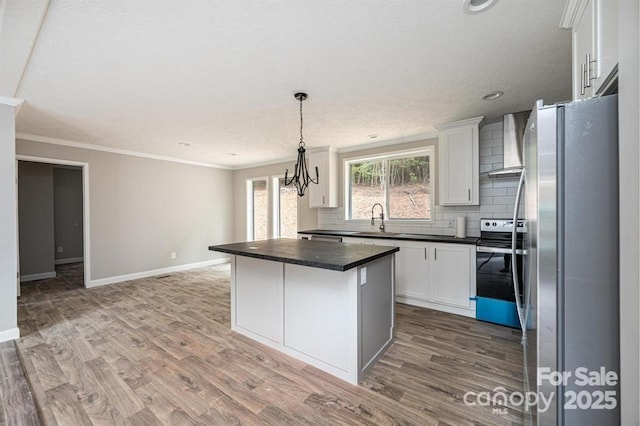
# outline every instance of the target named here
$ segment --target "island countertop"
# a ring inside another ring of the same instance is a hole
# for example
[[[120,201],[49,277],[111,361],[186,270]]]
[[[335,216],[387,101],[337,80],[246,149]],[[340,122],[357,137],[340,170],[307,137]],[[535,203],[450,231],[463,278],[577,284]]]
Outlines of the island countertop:
[[[364,245],[344,244],[336,242],[329,242],[282,238],[277,239],[254,241],[209,246],[209,250],[242,256],[332,270],[339,271],[345,271],[393,253],[399,251],[399,247]]]

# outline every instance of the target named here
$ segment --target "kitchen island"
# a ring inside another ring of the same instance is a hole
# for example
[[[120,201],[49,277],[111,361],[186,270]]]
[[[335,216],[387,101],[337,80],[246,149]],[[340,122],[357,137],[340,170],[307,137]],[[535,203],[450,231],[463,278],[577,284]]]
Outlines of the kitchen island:
[[[394,340],[394,253],[398,251],[398,247],[373,246],[290,239],[275,239],[211,246],[209,250],[231,254],[231,326],[233,330],[257,341],[303,361],[350,383],[357,385],[369,367],[383,354]]]

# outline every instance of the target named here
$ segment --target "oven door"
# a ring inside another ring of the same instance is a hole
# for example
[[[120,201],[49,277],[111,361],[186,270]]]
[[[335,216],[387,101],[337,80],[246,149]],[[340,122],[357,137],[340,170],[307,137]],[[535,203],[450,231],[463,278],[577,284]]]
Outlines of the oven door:
[[[478,246],[476,257],[477,261],[476,268],[477,296],[493,298],[515,302],[515,295],[511,267],[512,250],[509,248],[501,248]],[[516,250],[517,258],[519,277],[522,280],[522,250]]]
[[[517,328],[519,325],[511,267],[512,250],[508,248],[478,246],[476,256],[477,261],[476,268],[476,319]],[[520,280],[522,273],[522,266],[523,250],[516,250]]]

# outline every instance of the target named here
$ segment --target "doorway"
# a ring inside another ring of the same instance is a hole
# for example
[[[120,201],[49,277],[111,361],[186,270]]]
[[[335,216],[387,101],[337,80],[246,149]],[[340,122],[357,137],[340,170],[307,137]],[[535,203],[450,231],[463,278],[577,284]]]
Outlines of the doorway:
[[[90,277],[89,236],[88,163],[37,157],[17,155],[17,174],[18,236],[19,272],[18,295],[20,295],[20,283],[50,278],[59,277],[71,285],[87,287]]]

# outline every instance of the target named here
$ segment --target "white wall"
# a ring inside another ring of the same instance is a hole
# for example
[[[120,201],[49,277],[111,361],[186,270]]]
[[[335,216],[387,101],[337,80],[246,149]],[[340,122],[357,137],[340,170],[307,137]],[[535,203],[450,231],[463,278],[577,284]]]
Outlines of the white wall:
[[[436,204],[433,221],[429,223],[393,222],[385,222],[387,231],[447,235],[455,235],[455,219],[459,216],[465,216],[467,220],[467,236],[480,236],[479,218],[499,218],[512,217],[518,181],[515,177],[509,179],[484,179],[480,181],[480,206],[440,206]],[[361,231],[377,231],[378,222],[372,227],[368,221],[353,222],[345,220],[343,188],[343,161],[346,159],[398,150],[411,149],[429,146],[435,146],[435,154],[433,160],[436,166],[436,174],[439,169],[437,162],[437,139],[430,139],[423,141],[345,153],[340,155],[339,162],[340,207],[335,209],[320,209],[318,215],[318,227],[322,229],[356,230]],[[502,168],[503,163],[502,152],[502,122],[485,125],[480,132],[480,173]],[[436,180],[432,180],[432,192],[437,186],[437,175]],[[453,221],[454,227],[449,227],[449,221]]]
[[[90,285],[112,281],[119,277],[210,261],[225,256],[208,251],[208,245],[228,242],[233,239],[233,184],[231,171],[57,145],[17,140],[17,154],[89,163],[89,195]],[[177,252],[177,259],[170,259],[170,252]]]
[[[16,187],[15,182],[16,175],[15,154],[15,120],[16,108],[12,103],[0,100],[0,342],[20,337],[17,325],[17,239]]]
[[[638,169],[640,162],[640,132],[639,128],[640,116],[640,70],[639,61],[640,39],[639,27],[640,23],[640,12],[638,0],[619,0],[619,146],[620,168],[620,256],[621,364],[621,404],[623,425],[640,425],[640,318],[639,314],[640,298],[639,286],[640,282],[640,175]]]

